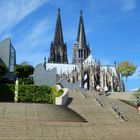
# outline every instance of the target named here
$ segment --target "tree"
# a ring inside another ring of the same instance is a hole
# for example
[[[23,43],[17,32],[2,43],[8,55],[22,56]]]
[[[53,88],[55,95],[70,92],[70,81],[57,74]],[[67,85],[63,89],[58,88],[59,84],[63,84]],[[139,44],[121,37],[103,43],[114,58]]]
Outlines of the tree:
[[[133,64],[128,62],[129,61],[124,61],[119,64],[118,65],[116,68],[116,71],[121,74],[122,77],[126,77],[126,84],[127,82],[127,78],[133,74],[136,70],[137,67]]]
[[[14,71],[15,75],[19,78],[26,78],[30,76],[28,75],[32,75],[34,70],[34,67],[30,65],[26,64],[22,64],[20,65],[16,65],[14,69]]]
[[[0,76],[5,75],[7,72],[7,68],[5,64],[0,64]]]

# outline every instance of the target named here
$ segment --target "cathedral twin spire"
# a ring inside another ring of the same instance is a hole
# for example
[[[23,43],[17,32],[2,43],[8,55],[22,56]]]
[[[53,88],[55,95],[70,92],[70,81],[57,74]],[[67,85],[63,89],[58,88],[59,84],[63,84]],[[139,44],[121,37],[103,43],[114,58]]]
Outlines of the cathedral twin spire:
[[[84,26],[83,17],[83,13],[81,9],[80,13],[80,17],[78,31],[77,38],[77,42],[78,42],[80,47],[88,45],[86,43],[86,39]]]
[[[86,38],[84,26],[83,15],[82,9],[80,12],[80,17],[78,31],[76,43],[73,45],[73,54],[72,63],[76,64],[79,63],[83,62],[90,54],[90,49],[86,42]]]
[[[58,45],[63,44],[64,44],[63,37],[62,26],[61,21],[60,8],[58,9],[58,13],[56,25],[54,39],[54,43],[56,44],[60,44]]]
[[[50,58],[48,60],[49,63],[68,63],[67,52],[67,48],[66,43],[64,43],[62,28],[61,18],[60,9],[58,9],[58,12],[56,25],[54,37],[54,39],[51,43],[50,52]],[[86,43],[86,39],[84,25],[82,11],[80,11],[80,18],[78,32],[77,36],[77,40],[78,44],[79,44],[76,52],[73,53],[76,53],[76,57],[78,53],[78,49],[83,48],[86,50],[83,50],[84,59],[88,56],[89,52],[89,50],[88,51],[85,49],[89,49],[87,45]],[[77,57],[76,59],[78,59]]]
[[[58,13],[56,25],[54,39],[51,43],[50,52],[50,58],[48,60],[49,63],[66,63],[66,64],[68,63],[67,52],[67,47],[65,42],[64,44],[63,36],[62,27],[61,20],[60,9],[58,9]]]

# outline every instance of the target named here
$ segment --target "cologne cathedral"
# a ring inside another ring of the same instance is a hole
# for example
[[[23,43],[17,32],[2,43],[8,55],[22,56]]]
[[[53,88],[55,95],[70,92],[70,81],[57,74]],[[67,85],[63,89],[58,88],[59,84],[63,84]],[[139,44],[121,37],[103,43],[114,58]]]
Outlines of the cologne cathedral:
[[[100,61],[97,62],[95,59],[93,59],[89,45],[87,44],[85,31],[82,11],[80,11],[80,17],[78,29],[77,38],[73,46],[72,63],[73,64],[68,64],[67,47],[63,37],[62,26],[61,20],[60,9],[58,9],[57,21],[56,24],[54,38],[52,42],[51,41],[50,52],[50,56],[48,60],[48,63],[45,63],[45,66],[46,70],[50,70],[54,68],[58,69],[57,70],[57,76],[61,79],[66,79],[70,82],[72,83],[79,82],[79,86],[82,88],[91,89],[96,89],[97,84],[98,85],[103,89],[106,85],[109,89],[109,91],[124,91],[125,89],[124,83],[122,79],[120,78],[120,74],[116,72],[116,66],[105,65],[101,65]]]

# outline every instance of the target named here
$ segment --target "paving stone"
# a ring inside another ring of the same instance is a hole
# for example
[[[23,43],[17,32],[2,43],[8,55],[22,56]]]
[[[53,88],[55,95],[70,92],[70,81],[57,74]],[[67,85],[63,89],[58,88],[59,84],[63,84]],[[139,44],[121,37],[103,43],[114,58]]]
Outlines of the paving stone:
[[[139,140],[140,136],[140,125],[139,116],[134,117],[134,121],[130,121],[125,123],[118,121],[110,111],[103,107],[97,105],[92,95],[87,95],[90,97],[84,98],[74,91],[69,91],[69,97],[73,98],[72,102],[68,106],[79,114],[81,115],[77,115],[73,116],[75,112],[63,107],[44,104],[12,103],[0,103],[0,140],[113,140]],[[123,106],[131,117],[133,118],[131,111],[132,110],[134,116],[136,112],[131,107],[130,111],[128,106],[120,103],[120,106],[124,105]],[[76,120],[81,116],[89,122],[82,122]]]

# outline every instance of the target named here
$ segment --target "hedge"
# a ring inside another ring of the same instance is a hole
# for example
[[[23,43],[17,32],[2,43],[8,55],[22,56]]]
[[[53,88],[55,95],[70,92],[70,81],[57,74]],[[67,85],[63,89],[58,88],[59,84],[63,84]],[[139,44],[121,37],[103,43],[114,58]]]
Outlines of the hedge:
[[[15,85],[13,84],[0,84],[0,101],[3,102],[13,102],[14,101],[14,97]]]
[[[19,80],[19,84],[33,84],[33,77],[28,77],[26,78],[21,78],[17,79]]]
[[[27,85],[19,85],[19,96],[18,100],[22,102],[41,102],[52,103],[50,99],[51,88],[47,86],[43,86]]]
[[[55,86],[51,87],[47,86],[40,86],[25,84],[27,85],[23,84],[19,84],[19,88],[18,99],[19,102],[35,102],[50,103],[52,103],[50,104],[55,103],[55,98],[61,96],[63,94],[63,90],[61,89],[58,91]],[[14,102],[14,96],[15,88],[15,84],[0,84],[0,101],[3,101]]]

